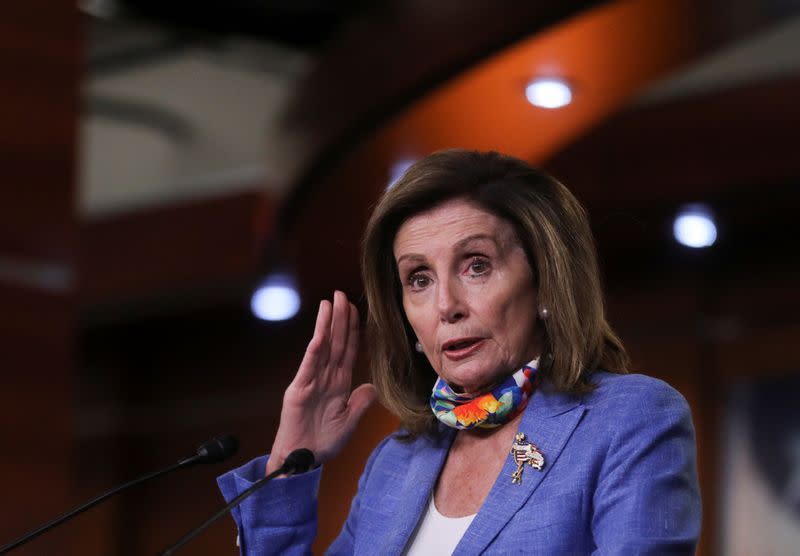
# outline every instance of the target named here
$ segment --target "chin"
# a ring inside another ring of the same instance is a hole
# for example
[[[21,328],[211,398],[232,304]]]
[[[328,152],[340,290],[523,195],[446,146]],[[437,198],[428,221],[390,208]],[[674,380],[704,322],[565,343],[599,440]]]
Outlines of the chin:
[[[469,361],[453,367],[446,373],[443,376],[448,385],[460,387],[460,391],[467,393],[482,393],[489,390],[500,379],[494,365],[490,366],[477,361]],[[489,372],[487,368],[493,369]]]

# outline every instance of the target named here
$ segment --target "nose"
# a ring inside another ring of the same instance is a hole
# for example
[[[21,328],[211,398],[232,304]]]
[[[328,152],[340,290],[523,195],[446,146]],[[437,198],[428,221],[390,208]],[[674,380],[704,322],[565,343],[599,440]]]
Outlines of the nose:
[[[451,280],[442,280],[439,284],[437,295],[437,301],[440,320],[444,322],[452,323],[462,319],[467,315],[466,304],[464,303],[463,294],[457,280],[449,279]]]

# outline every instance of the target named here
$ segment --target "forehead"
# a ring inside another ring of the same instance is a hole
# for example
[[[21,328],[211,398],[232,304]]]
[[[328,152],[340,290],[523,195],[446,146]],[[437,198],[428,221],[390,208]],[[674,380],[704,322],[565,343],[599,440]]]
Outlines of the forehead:
[[[454,199],[417,214],[407,219],[399,228],[394,241],[394,254],[396,258],[407,252],[417,252],[422,253],[432,246],[450,245],[472,236],[486,237],[500,246],[514,240],[514,233],[510,223],[472,202],[462,199]]]

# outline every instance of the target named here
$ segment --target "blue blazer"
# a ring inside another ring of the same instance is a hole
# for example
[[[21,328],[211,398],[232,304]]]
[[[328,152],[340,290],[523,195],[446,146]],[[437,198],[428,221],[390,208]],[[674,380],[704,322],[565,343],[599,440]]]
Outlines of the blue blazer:
[[[662,381],[640,375],[618,375],[598,371],[592,375],[597,390],[581,398],[554,392],[543,387],[535,392],[518,427],[542,451],[546,463],[540,472],[526,465],[521,484],[512,484],[511,475],[516,467],[510,456],[480,509],[455,550],[455,555],[490,554],[631,554],[640,555],[693,554],[700,531],[700,497],[697,479],[694,432],[688,405],[680,394]],[[402,554],[415,529],[442,467],[456,432],[442,427],[439,437],[402,442],[394,434],[383,440],[369,458],[343,530],[329,549],[329,554]],[[321,469],[272,482],[242,504],[233,514],[239,530],[242,555],[308,554],[316,531],[316,497]],[[217,479],[225,498],[229,501],[263,475],[266,458],[260,458]]]

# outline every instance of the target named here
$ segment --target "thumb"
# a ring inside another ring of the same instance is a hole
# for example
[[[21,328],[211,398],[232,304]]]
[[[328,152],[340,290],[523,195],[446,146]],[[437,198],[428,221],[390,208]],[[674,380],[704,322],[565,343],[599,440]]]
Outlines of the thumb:
[[[377,398],[377,392],[374,386],[369,383],[365,383],[356,388],[351,394],[347,404],[350,415],[351,425],[354,426],[359,421],[370,406],[374,403]]]

